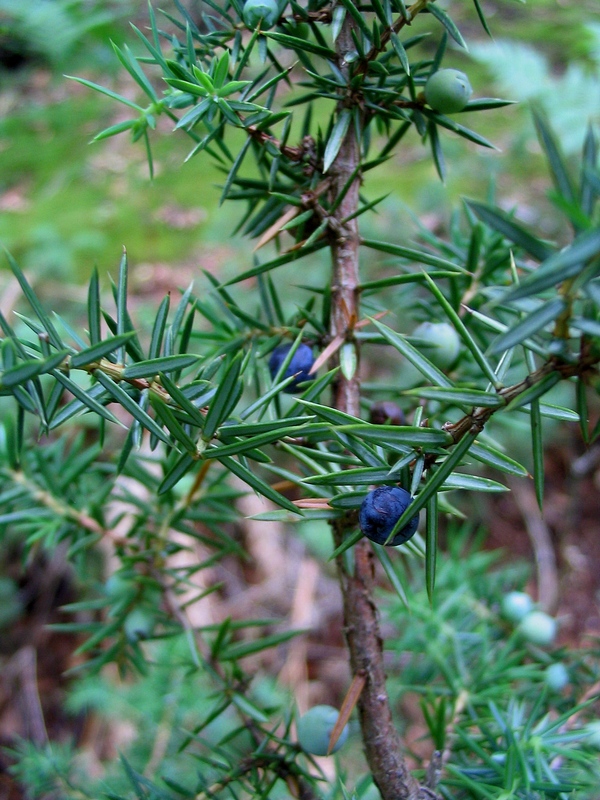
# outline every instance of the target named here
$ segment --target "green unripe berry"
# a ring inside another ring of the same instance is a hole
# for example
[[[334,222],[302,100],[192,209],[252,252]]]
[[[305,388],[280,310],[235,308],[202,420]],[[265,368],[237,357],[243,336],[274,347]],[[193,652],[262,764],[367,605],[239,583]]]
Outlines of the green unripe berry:
[[[569,684],[570,680],[568,671],[562,663],[558,662],[550,665],[545,671],[544,680],[549,688],[555,691],[560,691]]]
[[[120,599],[125,595],[133,594],[136,589],[133,571],[118,570],[111,575],[107,580],[104,586],[104,590],[107,596],[112,600]]]
[[[134,643],[151,637],[155,626],[155,616],[149,609],[141,608],[134,608],[126,617],[124,621],[124,632],[129,642]]]
[[[328,705],[317,705],[307,711],[297,722],[297,734],[298,742],[304,751],[311,754],[320,756],[327,755],[331,734],[339,716],[338,710]],[[335,752],[341,748],[348,736],[348,725],[346,725],[340,735],[331,752]]]
[[[412,336],[423,340],[423,348],[425,356],[438,368],[444,370],[451,366],[458,356],[460,349],[460,339],[455,329],[448,323],[441,323],[423,322],[413,331]]]
[[[468,78],[463,72],[455,69],[440,69],[428,78],[425,87],[425,99],[431,108],[440,113],[449,114],[461,111],[468,103],[473,91]]]
[[[518,629],[525,639],[534,644],[541,646],[548,646],[553,643],[557,632],[557,625],[555,620],[544,612],[538,611],[532,611],[525,616],[519,624]]]
[[[363,793],[359,795],[360,800],[381,800],[381,795],[375,784],[371,783],[368,787]]]
[[[276,0],[247,0],[243,8],[242,14],[243,20],[246,26],[253,30],[260,26],[261,31],[268,30],[276,23],[279,16],[279,8]]]
[[[584,730],[586,734],[586,742],[593,747],[600,750],[600,720],[594,720],[588,724]]]
[[[508,620],[514,623],[518,623],[529,613],[533,610],[534,606],[533,600],[527,593],[518,591],[513,591],[505,595],[502,601],[501,606],[502,615]]]

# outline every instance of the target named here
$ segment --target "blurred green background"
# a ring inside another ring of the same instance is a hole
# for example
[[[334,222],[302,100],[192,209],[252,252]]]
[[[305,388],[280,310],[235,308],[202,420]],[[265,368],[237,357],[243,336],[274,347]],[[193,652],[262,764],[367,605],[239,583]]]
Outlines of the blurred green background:
[[[157,283],[181,283],[169,276],[168,264],[180,266],[182,275],[202,267],[228,275],[249,265],[248,249],[230,235],[243,209],[232,204],[218,209],[220,174],[208,158],[201,156],[182,164],[192,142],[182,133],[166,135],[172,124],[162,120],[152,138],[157,176],[150,181],[143,145],[133,145],[128,134],[91,144],[94,133],[129,116],[127,108],[65,77],[65,72],[100,83],[136,100],[140,96],[116,61],[110,41],[141,51],[127,21],[132,20],[143,30],[147,21],[146,3],[131,0],[0,0],[0,240],[35,280],[82,283],[96,264],[102,274],[116,269],[122,246],[126,246],[133,266],[139,269],[141,289],[149,276]],[[479,25],[472,2],[445,2],[471,45],[469,54],[451,44],[444,63],[468,71],[476,96],[501,96],[520,101],[518,105],[476,115],[461,115],[460,122],[475,128],[497,146],[500,152],[482,149],[449,133],[442,140],[449,167],[446,186],[436,177],[428,151],[415,135],[405,139],[395,159],[369,174],[363,191],[371,199],[389,191],[388,199],[362,222],[365,233],[409,240],[416,234],[413,213],[428,227],[442,232],[460,196],[485,197],[493,188],[505,207],[519,206],[518,217],[549,236],[560,235],[551,205],[542,200],[550,185],[530,118],[529,103],[542,104],[568,155],[579,151],[587,121],[600,118],[600,9],[596,2],[533,0],[525,5],[515,2],[485,2],[485,11],[495,38],[492,42]],[[199,14],[200,2],[188,4]]]

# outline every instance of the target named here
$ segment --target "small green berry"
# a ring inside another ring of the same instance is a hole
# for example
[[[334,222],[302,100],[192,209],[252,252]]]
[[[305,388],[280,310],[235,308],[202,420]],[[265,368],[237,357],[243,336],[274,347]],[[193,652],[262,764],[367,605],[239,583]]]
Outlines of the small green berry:
[[[276,23],[279,16],[279,8],[276,0],[247,0],[243,8],[242,14],[243,20],[247,27],[253,30],[260,26],[261,31],[268,30]]]
[[[136,588],[134,580],[134,575],[132,571],[118,570],[109,576],[104,586],[104,590],[107,596],[112,600],[121,599],[124,595],[133,594]]]
[[[448,323],[441,323],[423,322],[413,330],[412,336],[422,340],[422,344],[425,355],[434,365],[443,370],[449,368],[457,358],[460,350],[460,339],[455,329]]]
[[[534,644],[541,646],[548,646],[553,643],[557,632],[557,625],[555,620],[544,612],[538,611],[532,611],[523,618],[519,624],[518,629],[526,640]]]
[[[467,104],[472,94],[472,89],[468,77],[461,71],[454,69],[440,69],[428,78],[425,87],[425,99],[431,108],[443,114],[451,114],[462,110]]]
[[[520,622],[526,615],[532,611],[534,607],[534,603],[532,599],[527,593],[518,591],[513,591],[505,595],[502,601],[501,606],[502,615],[508,620],[514,623]]]
[[[338,710],[328,705],[317,705],[307,711],[297,722],[297,734],[298,742],[303,750],[308,753],[322,756],[328,754],[330,737],[339,715]],[[340,735],[331,752],[335,752],[341,748],[348,736],[348,725],[346,725]]]
[[[149,609],[141,608],[134,608],[126,617],[123,624],[126,637],[130,643],[134,643],[151,637],[155,626],[155,616]]]
[[[594,720],[588,724],[584,730],[584,732],[586,735],[586,742],[590,745],[596,749],[600,750],[600,720]]]
[[[559,692],[566,686],[569,684],[570,680],[568,671],[562,663],[559,662],[552,664],[546,669],[544,677],[546,683],[550,689]]]

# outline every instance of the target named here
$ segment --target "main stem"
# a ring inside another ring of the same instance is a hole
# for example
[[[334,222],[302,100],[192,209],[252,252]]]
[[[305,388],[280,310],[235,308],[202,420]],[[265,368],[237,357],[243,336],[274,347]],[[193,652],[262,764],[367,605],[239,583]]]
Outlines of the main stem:
[[[336,560],[343,597],[345,632],[353,675],[363,675],[366,680],[358,705],[365,754],[374,780],[384,800],[417,800],[422,795],[420,786],[410,773],[401,752],[401,741],[393,722],[383,667],[383,643],[379,626],[377,609],[373,599],[374,579],[374,556],[369,542],[363,538],[354,548],[354,563],[350,567],[346,553]],[[354,173],[355,178],[335,213],[341,231],[332,243],[331,337],[340,336],[358,346],[353,337],[353,326],[359,317],[359,241],[357,220],[342,222],[358,210],[360,177],[355,171],[360,163],[360,151],[355,128],[351,123],[331,170],[332,177],[331,198],[338,197]],[[359,417],[360,390],[358,375],[347,378],[340,372],[333,388],[333,404],[336,409]],[[340,68],[347,73],[344,55],[354,49],[350,18],[348,14],[336,43]],[[348,531],[348,523],[344,519],[336,521],[333,528],[336,547],[340,545]]]

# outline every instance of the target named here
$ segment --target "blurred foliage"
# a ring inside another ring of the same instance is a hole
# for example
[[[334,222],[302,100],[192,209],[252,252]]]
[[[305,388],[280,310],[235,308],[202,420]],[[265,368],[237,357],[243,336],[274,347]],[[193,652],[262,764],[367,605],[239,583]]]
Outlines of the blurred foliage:
[[[389,692],[401,726],[414,725],[414,699],[420,703],[430,735],[444,756],[448,775],[440,786],[443,798],[498,798],[501,791],[511,791],[514,798],[568,797],[589,800],[600,779],[600,770],[590,732],[585,726],[586,708],[577,706],[589,686],[599,680],[597,643],[582,651],[567,647],[544,649],[529,644],[501,617],[500,604],[507,591],[522,587],[529,570],[525,562],[498,565],[499,553],[482,552],[485,537],[466,526],[448,530],[449,552],[441,554],[433,607],[429,602],[420,558],[410,555],[395,561],[393,570],[408,588],[411,614],[406,615],[402,602],[388,588],[379,590],[378,601],[389,632],[386,658]],[[107,736],[124,736],[120,759],[105,763],[96,779],[90,782],[85,765],[95,759],[93,740],[79,747],[53,744],[39,748],[24,741],[16,747],[17,763],[13,770],[33,798],[56,790],[68,797],[130,796],[134,775],[143,776],[150,797],[194,796],[199,768],[207,784],[218,783],[222,763],[231,759],[241,763],[254,752],[250,734],[238,726],[233,707],[207,723],[215,702],[214,689],[199,672],[188,669],[186,639],[177,636],[145,646],[154,668],[133,683],[118,683],[108,675],[87,675],[76,679],[68,693],[67,706],[72,715],[91,715],[107,726]],[[343,785],[359,799],[378,797],[367,775],[358,740],[358,726],[353,719],[351,740],[335,758],[340,783],[322,786],[328,799],[343,798]],[[267,700],[273,724],[284,726],[295,699],[261,669],[253,675],[249,689],[250,696]],[[563,690],[549,690],[545,676],[551,664],[562,664],[568,672],[568,684]],[[270,788],[269,798],[290,797],[281,781]],[[411,756],[422,763],[417,742]],[[217,752],[220,764],[210,765]],[[151,773],[162,777],[149,781]],[[292,748],[295,736],[288,734]]]
[[[396,567],[409,573],[403,579],[410,585],[411,613],[408,625],[398,599],[387,593],[382,601],[395,632],[388,638],[392,666],[402,664],[402,669],[393,670],[390,687],[398,707],[415,691],[420,697],[429,732],[439,749],[448,757],[449,778],[442,784],[444,798],[501,797],[499,789],[510,792],[515,798],[550,797],[557,793],[574,791],[573,797],[590,798],[600,776],[597,762],[589,771],[580,755],[580,746],[586,747],[587,730],[579,721],[585,706],[577,703],[598,680],[598,641],[580,651],[568,647],[543,649],[530,644],[501,617],[501,601],[512,588],[520,586],[527,567],[517,562],[508,567],[498,567],[500,552],[482,552],[483,534],[475,535],[468,525],[448,531],[448,554],[440,563],[434,603],[429,605],[418,565],[409,559]],[[568,687],[557,691],[549,688],[545,678],[549,665],[561,663],[568,672]],[[557,753],[561,756],[561,775],[555,772]]]
[[[585,26],[589,41],[588,61],[571,61],[558,75],[549,57],[532,45],[505,39],[496,40],[493,44],[476,44],[471,49],[472,57],[485,66],[502,92],[520,102],[530,102],[542,107],[548,115],[566,153],[570,155],[580,151],[586,133],[580,121],[600,122],[600,23]]]
[[[115,0],[0,0],[0,68],[13,70],[35,64],[46,65],[59,70],[85,48],[87,58],[94,57],[94,45],[114,29],[115,20],[132,13],[133,0],[122,2]]]
[[[193,161],[179,169],[187,150],[184,141],[153,138],[157,176],[149,186],[142,153],[122,139],[117,145],[87,144],[107,114],[107,100],[95,95],[83,97],[58,73],[50,85],[33,94],[10,91],[4,95],[5,113],[0,120],[0,196],[5,198],[0,216],[0,238],[22,264],[51,278],[55,268],[81,282],[96,263],[104,274],[114,261],[114,241],[126,243],[137,264],[199,260],[201,246],[213,248],[218,262],[230,262],[244,253],[242,241],[229,238],[230,227],[217,212],[221,180],[218,170],[206,161],[200,171]],[[516,59],[529,52],[542,76],[542,102],[570,155],[583,137],[585,109],[597,114],[598,26],[589,21],[589,10],[580,4],[540,0],[525,5],[498,3],[486,9],[500,45],[514,48],[507,57],[483,39],[473,6],[466,4],[452,8],[462,29],[472,35],[469,55],[454,49],[448,54],[451,65],[468,70],[478,95],[487,93],[490,79],[508,97],[518,100],[530,99],[529,63],[526,70],[513,68]],[[461,195],[482,196],[493,181],[503,194],[518,187],[519,200],[530,215],[538,213],[552,236],[556,224],[551,207],[531,202],[544,171],[527,108],[489,112],[479,123],[481,132],[503,148],[504,154],[478,152],[447,136],[444,148],[455,166],[448,174],[445,187],[439,185],[432,164],[409,135],[403,152],[385,165],[372,170],[365,191],[370,199],[391,192],[369,223],[381,236],[389,225],[412,228],[411,213],[431,214],[436,225],[447,225],[452,203]],[[92,57],[86,68],[94,75],[99,58],[103,74],[114,69],[114,61],[105,33],[102,52],[88,46],[79,58]],[[113,27],[129,13],[129,5],[98,3],[99,13],[112,15]],[[84,17],[82,0],[66,5],[72,13]],[[51,45],[56,38],[44,28],[41,36]],[[117,42],[124,38],[118,28],[110,33]],[[568,66],[563,76],[555,77],[566,62]],[[227,251],[216,244],[228,239]],[[111,85],[119,91],[122,76]],[[12,4],[25,11],[26,5],[16,1]],[[45,0],[45,4],[61,8],[61,4]],[[572,115],[581,113],[574,125]]]

